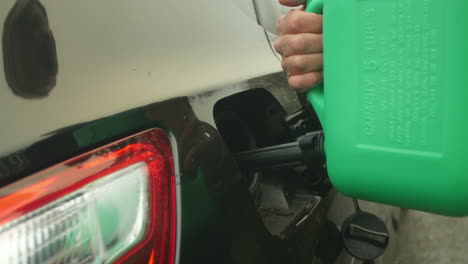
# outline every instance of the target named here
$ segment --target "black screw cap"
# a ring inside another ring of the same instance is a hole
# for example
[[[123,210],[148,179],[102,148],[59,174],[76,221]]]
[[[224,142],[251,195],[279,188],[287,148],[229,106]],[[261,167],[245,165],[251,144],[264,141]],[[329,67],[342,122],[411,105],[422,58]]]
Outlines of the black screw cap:
[[[367,261],[375,259],[383,254],[388,246],[389,240],[390,239],[388,230],[385,224],[381,219],[374,215],[366,212],[357,212],[346,219],[342,226],[341,234],[346,250],[354,257],[360,260]]]

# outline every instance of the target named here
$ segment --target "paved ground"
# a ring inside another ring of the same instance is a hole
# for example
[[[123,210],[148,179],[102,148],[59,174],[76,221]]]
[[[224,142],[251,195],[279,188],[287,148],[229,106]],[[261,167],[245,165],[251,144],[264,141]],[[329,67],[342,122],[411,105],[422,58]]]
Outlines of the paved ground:
[[[395,263],[398,264],[450,264],[461,264],[468,263],[468,218],[452,218],[432,215],[427,213],[407,211],[402,218],[400,229],[401,239],[399,245],[399,253]]]

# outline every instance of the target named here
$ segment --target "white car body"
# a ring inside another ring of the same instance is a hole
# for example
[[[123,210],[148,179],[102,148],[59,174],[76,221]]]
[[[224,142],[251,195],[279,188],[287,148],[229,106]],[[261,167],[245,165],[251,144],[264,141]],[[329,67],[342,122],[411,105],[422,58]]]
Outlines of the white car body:
[[[165,1],[143,0],[137,2],[120,0],[42,1],[48,13],[50,26],[56,41],[59,70],[56,86],[47,98],[47,103],[40,99],[30,100],[15,96],[9,89],[4,76],[0,73],[0,104],[2,108],[0,115],[1,131],[0,156],[24,147],[53,130],[74,123],[84,122],[133,108],[179,96],[195,94],[210,90],[223,88],[230,84],[280,71],[280,65],[267,40],[263,29],[252,19],[255,15],[252,3],[248,1],[240,1],[235,4],[230,0]],[[1,0],[0,5],[0,21],[4,21],[16,0]],[[0,72],[5,71],[0,63]]]

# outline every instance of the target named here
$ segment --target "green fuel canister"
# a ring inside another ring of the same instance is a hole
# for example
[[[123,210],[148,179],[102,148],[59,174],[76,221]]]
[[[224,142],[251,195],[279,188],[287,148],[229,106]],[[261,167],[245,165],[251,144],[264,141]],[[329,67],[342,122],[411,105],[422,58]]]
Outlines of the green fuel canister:
[[[307,94],[317,113],[324,129],[327,166],[330,179],[336,189],[350,197],[451,216],[468,216],[468,19],[468,1],[462,0],[440,1],[436,0],[326,0],[309,0],[306,11],[324,14],[324,86],[314,88]]]

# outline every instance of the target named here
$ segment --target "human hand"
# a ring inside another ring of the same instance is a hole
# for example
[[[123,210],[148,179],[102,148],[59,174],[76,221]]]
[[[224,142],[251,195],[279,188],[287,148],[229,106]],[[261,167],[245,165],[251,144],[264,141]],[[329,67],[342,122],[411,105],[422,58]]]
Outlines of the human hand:
[[[322,16],[317,14],[305,12],[303,9],[294,9],[282,16],[277,21],[277,31],[278,37],[274,44],[275,50],[282,55],[282,68],[288,75],[288,81],[291,88],[299,92],[303,92],[319,84],[323,81],[323,48],[322,25]],[[290,7],[305,5],[305,0],[278,0],[281,4]]]

